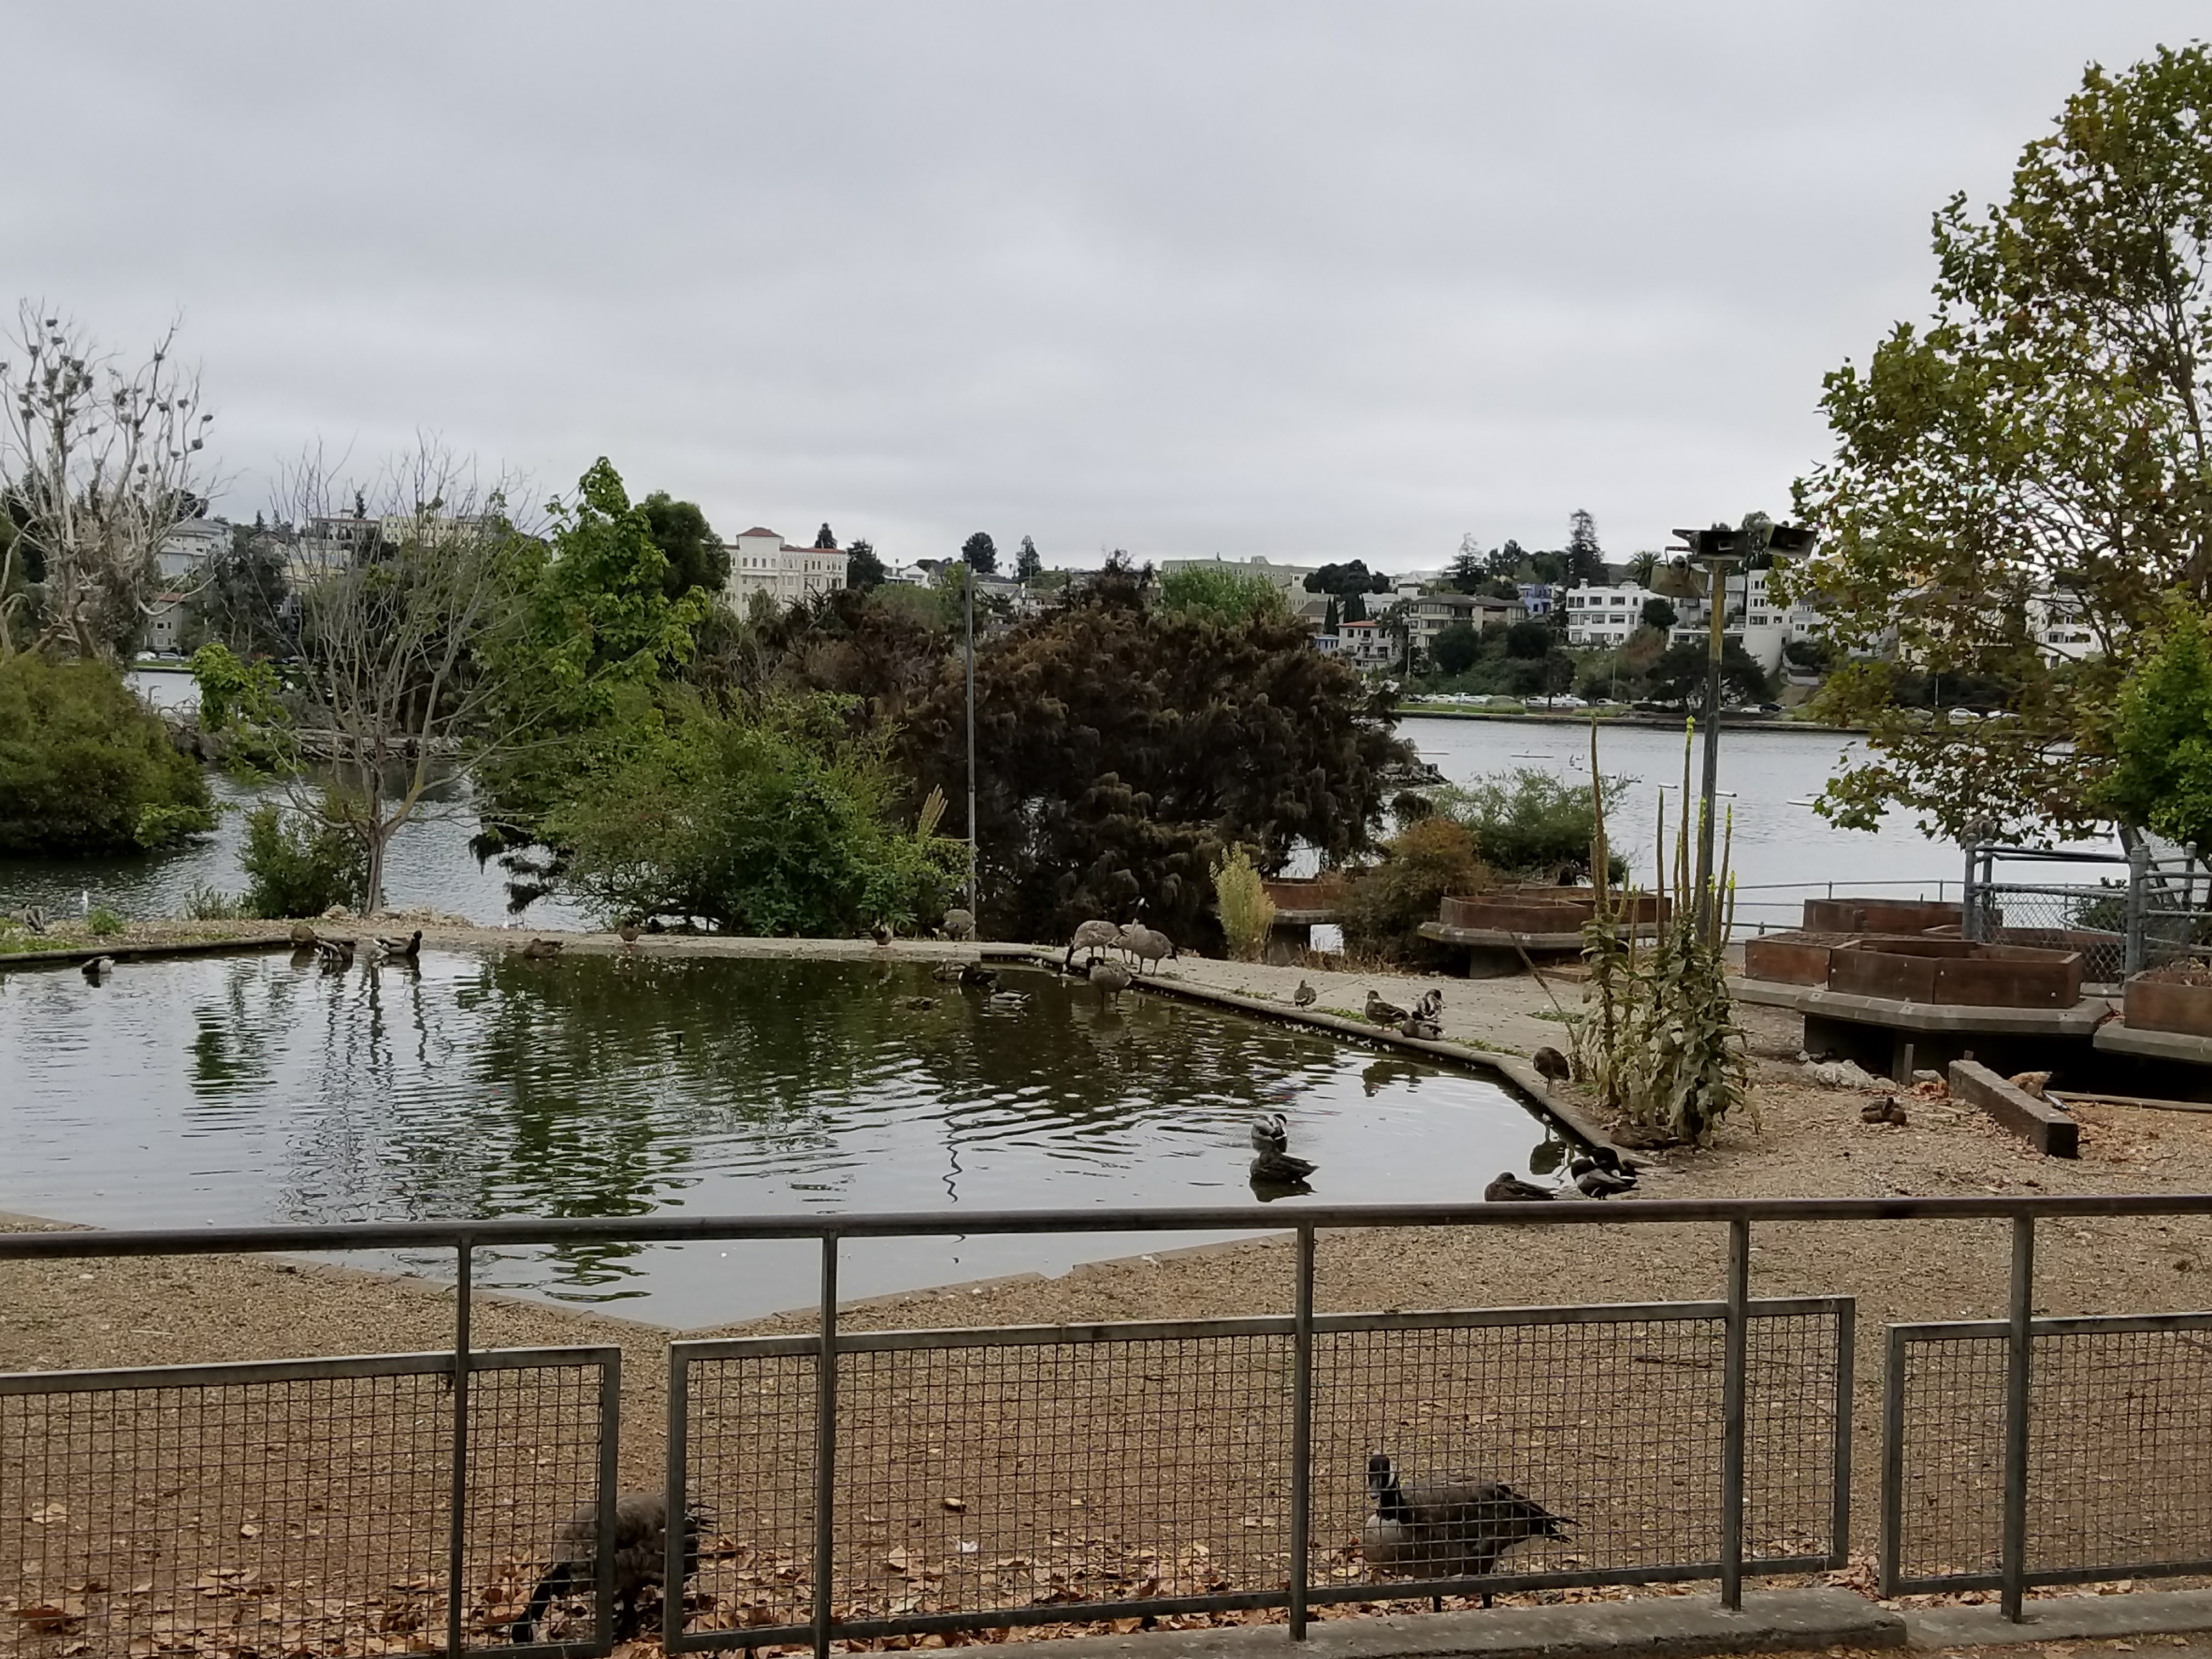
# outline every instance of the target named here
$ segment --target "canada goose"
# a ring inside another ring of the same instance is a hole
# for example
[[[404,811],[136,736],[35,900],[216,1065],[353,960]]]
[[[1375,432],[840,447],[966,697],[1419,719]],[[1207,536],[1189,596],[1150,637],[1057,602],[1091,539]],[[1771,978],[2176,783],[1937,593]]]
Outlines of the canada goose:
[[[1569,1168],[1576,1186],[1585,1196],[1595,1199],[1606,1198],[1632,1190],[1637,1183],[1633,1174],[1604,1167],[1589,1156],[1584,1155],[1571,1159]]]
[[[405,960],[414,960],[419,957],[422,933],[418,927],[407,938],[380,938],[375,941],[388,955]]]
[[[1300,1008],[1311,1007],[1317,1000],[1317,994],[1309,982],[1302,978],[1293,994],[1292,1000],[1295,1006]]]
[[[1131,955],[1140,975],[1146,964],[1156,966],[1163,959],[1180,959],[1173,941],[1164,933],[1138,922],[1117,930],[1116,946]]]
[[[1485,1187],[1484,1194],[1486,1201],[1504,1202],[1550,1201],[1556,1196],[1552,1190],[1522,1180],[1509,1171],[1503,1171]]]
[[[659,1492],[632,1491],[616,1499],[612,1540],[616,1638],[627,1641],[639,1633],[639,1599],[647,1587],[665,1588],[668,1506]],[[515,1646],[536,1641],[538,1624],[555,1600],[564,1595],[589,1595],[596,1577],[597,1514],[589,1505],[556,1528],[550,1566],[538,1582],[522,1615],[510,1629]],[[696,1574],[699,1560],[700,1532],[706,1517],[695,1509],[683,1515],[682,1561],[685,1583]]]
[[[1103,953],[1115,947],[1122,931],[1117,925],[1107,921],[1094,919],[1079,923],[1071,936],[1063,962],[1063,971],[1073,971],[1073,957],[1078,951],[1086,951],[1088,961],[1096,962]]]
[[[26,905],[19,914],[21,920],[27,929],[33,934],[43,934],[46,929],[46,916],[41,908],[36,905]]]
[[[311,947],[316,943],[318,936],[312,925],[305,921],[293,922],[289,931],[290,942],[296,947]]]
[[[875,945],[881,948],[889,946],[893,941],[895,936],[892,929],[879,919],[871,928],[871,937]]]
[[[1366,994],[1364,1014],[1368,1021],[1379,1026],[1391,1026],[1398,1024],[1410,1017],[1408,1010],[1382,999],[1370,987]]]
[[[1398,1577],[1428,1579],[1489,1575],[1507,1549],[1529,1538],[1565,1538],[1560,1528],[1572,1523],[1502,1482],[1422,1482],[1403,1486],[1391,1459],[1379,1451],[1370,1458],[1368,1481],[1374,1508],[1361,1529],[1363,1556],[1370,1571]]]
[[[617,936],[624,945],[634,945],[641,936],[642,929],[635,920],[625,920],[617,929]]]
[[[1090,983],[1103,995],[1115,999],[1133,982],[1130,969],[1120,963],[1107,959],[1094,962],[1088,969],[1086,976]]]
[[[557,956],[564,947],[565,941],[533,937],[524,946],[520,954],[527,960],[549,960]]]
[[[1565,1056],[1556,1048],[1549,1046],[1543,1046],[1536,1049],[1531,1056],[1532,1066],[1549,1084],[1557,1085],[1568,1081],[1571,1074],[1571,1068]]]
[[[114,960],[112,957],[100,956],[82,963],[82,973],[88,981],[96,985],[114,968]]]
[[[1409,1038],[1432,1041],[1440,1040],[1442,1033],[1440,1025],[1431,1019],[1418,1017],[1409,1017],[1399,1023],[1397,1028],[1401,1035]]]
[[[1287,1154],[1287,1123],[1285,1115],[1280,1111],[1255,1115],[1249,1128],[1249,1139],[1256,1153],[1249,1168],[1249,1179],[1255,1185],[1288,1185],[1304,1182],[1318,1167],[1311,1162]]]
[[[963,908],[956,908],[946,911],[943,919],[943,930],[947,937],[957,940],[963,940],[972,936],[975,930],[975,918],[970,912]]]

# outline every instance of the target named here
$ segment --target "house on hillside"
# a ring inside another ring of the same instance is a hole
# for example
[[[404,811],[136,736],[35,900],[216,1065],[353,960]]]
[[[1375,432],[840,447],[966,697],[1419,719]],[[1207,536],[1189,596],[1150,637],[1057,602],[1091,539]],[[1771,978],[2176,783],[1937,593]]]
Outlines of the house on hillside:
[[[791,546],[774,530],[757,526],[743,532],[729,545],[731,558],[726,595],[740,617],[745,613],[754,593],[763,594],[778,610],[847,586],[848,556],[841,550]]]

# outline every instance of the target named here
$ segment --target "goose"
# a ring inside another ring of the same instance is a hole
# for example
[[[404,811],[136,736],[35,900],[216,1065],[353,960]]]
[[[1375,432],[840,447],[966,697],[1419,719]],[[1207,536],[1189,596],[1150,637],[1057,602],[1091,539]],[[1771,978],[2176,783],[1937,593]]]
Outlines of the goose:
[[[624,945],[634,945],[641,936],[642,929],[635,920],[625,920],[617,929],[618,938]]]
[[[1522,1180],[1509,1171],[1502,1171],[1484,1189],[1484,1200],[1491,1202],[1528,1202],[1553,1200],[1556,1194],[1550,1189]]]
[[[293,922],[289,931],[289,940],[296,947],[311,947],[316,943],[318,936],[311,924],[304,921]]]
[[[532,960],[547,960],[556,957],[564,947],[564,940],[533,937],[524,946],[520,954],[526,958]]]
[[[963,940],[973,936],[975,930],[975,917],[966,908],[955,908],[945,912],[943,921],[943,930],[947,937],[957,940]]]
[[[1441,1026],[1432,1019],[1418,1017],[1410,1017],[1398,1023],[1397,1028],[1401,1035],[1412,1039],[1431,1041],[1440,1040],[1442,1036]]]
[[[418,927],[407,939],[380,938],[375,942],[386,954],[405,960],[414,960],[419,957],[422,933]]]
[[[1531,1056],[1531,1062],[1534,1068],[1547,1083],[1555,1085],[1568,1081],[1571,1073],[1570,1063],[1560,1051],[1550,1046],[1543,1046],[1536,1049]]]
[[[46,930],[46,919],[43,909],[36,905],[26,905],[19,914],[21,920],[27,929],[33,934],[43,934]]]
[[[82,975],[88,982],[97,985],[114,967],[114,959],[109,956],[100,956],[85,962],[82,968]]]
[[[1086,976],[1090,983],[1104,996],[1115,999],[1133,983],[1131,971],[1120,963],[1107,959],[1094,962],[1088,969]]]
[[[1256,1154],[1249,1167],[1249,1178],[1255,1185],[1289,1185],[1304,1182],[1318,1167],[1311,1162],[1287,1154],[1287,1123],[1284,1114],[1279,1111],[1257,1114],[1250,1124],[1249,1139]]]
[[[647,1587],[665,1588],[667,1540],[667,1504],[661,1492],[633,1491],[617,1498],[612,1533],[616,1638],[627,1641],[639,1634],[639,1599]],[[539,1623],[556,1599],[565,1595],[589,1595],[596,1578],[597,1515],[595,1506],[586,1506],[556,1528],[550,1565],[538,1583],[525,1610],[510,1629],[511,1640],[518,1647],[536,1642]],[[708,1519],[702,1510],[690,1510],[682,1517],[682,1565],[686,1583],[696,1575],[699,1565],[700,1534]]]
[[[1403,1485],[1390,1457],[1380,1451],[1370,1456],[1368,1481],[1374,1508],[1361,1528],[1363,1555],[1370,1571],[1397,1577],[1428,1579],[1488,1576],[1508,1548],[1530,1538],[1565,1538],[1561,1528],[1573,1523],[1501,1481],[1437,1481]],[[1491,1606],[1492,1595],[1485,1591],[1484,1606]],[[1440,1611],[1441,1595],[1433,1600]]]
[[[1156,966],[1162,959],[1180,959],[1172,940],[1164,933],[1138,922],[1118,930],[1115,944],[1133,957],[1139,974],[1147,963]]]
[[[381,962],[391,953],[381,939],[373,935],[362,941],[358,948],[361,954],[367,963],[373,965]]]
[[[1292,999],[1295,1006],[1302,1009],[1312,1006],[1317,1000],[1317,994],[1314,988],[1303,977],[1295,990]]]
[[[1090,961],[1095,963],[1103,952],[1116,947],[1123,929],[1110,921],[1095,919],[1084,921],[1077,927],[1070,938],[1063,963],[1063,971],[1073,971],[1073,957],[1079,950],[1085,951]]]
[[[1367,991],[1364,1012],[1367,1020],[1379,1026],[1394,1026],[1410,1018],[1409,1011],[1382,999],[1371,988]]]

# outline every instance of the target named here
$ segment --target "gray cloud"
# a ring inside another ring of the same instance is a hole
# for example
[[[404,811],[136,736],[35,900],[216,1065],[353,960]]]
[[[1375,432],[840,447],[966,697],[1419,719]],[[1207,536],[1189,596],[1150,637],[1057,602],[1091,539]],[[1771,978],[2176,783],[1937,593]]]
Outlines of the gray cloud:
[[[1819,376],[1927,305],[1929,213],[1954,189],[1986,202],[2094,57],[2118,66],[2203,27],[2187,4],[1471,5],[81,5],[14,18],[5,267],[10,289],[64,305],[119,345],[182,313],[237,481],[223,507],[251,513],[274,462],[316,440],[368,459],[425,430],[557,489],[606,452],[633,485],[696,497],[726,533],[764,522],[798,539],[823,519],[901,558],[945,555],[978,526],[1074,562],[1098,552],[1360,556],[1387,568],[1440,564],[1462,533],[1557,545],[1571,508],[1587,506],[1615,553],[1662,544],[1668,526],[1784,505],[1789,482],[1823,451]]]

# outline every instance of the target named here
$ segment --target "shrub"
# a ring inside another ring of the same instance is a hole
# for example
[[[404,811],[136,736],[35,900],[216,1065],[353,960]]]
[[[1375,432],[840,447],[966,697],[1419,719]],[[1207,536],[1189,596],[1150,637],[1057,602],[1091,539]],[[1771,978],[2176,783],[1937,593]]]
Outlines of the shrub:
[[[1225,564],[1205,563],[1183,566],[1165,574],[1159,584],[1159,602],[1164,609],[1232,626],[1255,620],[1279,620],[1288,613],[1288,601],[1281,590],[1264,575]]]
[[[1447,786],[1431,792],[1437,812],[1466,826],[1477,856],[1492,869],[1515,878],[1568,883],[1589,878],[1591,843],[1597,828],[1595,804],[1588,784],[1568,781],[1534,769],[1521,768],[1481,779],[1466,787]],[[1618,796],[1621,784],[1615,779],[1602,785],[1609,800]],[[1626,878],[1625,860],[1613,859],[1615,880]]]
[[[1439,902],[1448,894],[1475,892],[1488,885],[1490,878],[1467,826],[1449,817],[1431,816],[1412,822],[1386,845],[1382,861],[1353,876],[1347,884],[1341,922],[1347,949],[1354,954],[1389,962],[1442,966],[1448,956],[1444,947],[1419,935],[1419,926],[1437,920]]]
[[[96,938],[109,939],[123,932],[126,924],[122,917],[103,904],[92,908],[87,919],[87,927],[89,933]]]
[[[207,785],[194,761],[178,752],[161,720],[132,694],[114,666],[94,660],[58,664],[26,652],[0,661],[0,854],[66,855],[131,852],[164,845],[215,827]]]
[[[249,882],[240,902],[246,914],[263,919],[312,917],[336,905],[356,908],[366,899],[367,861],[359,841],[323,817],[264,802],[247,812],[241,863]]]
[[[185,915],[190,920],[203,921],[240,920],[250,915],[247,908],[240,897],[204,884],[195,884],[188,891],[184,902]]]
[[[1220,921],[1231,955],[1241,961],[1258,961],[1263,955],[1276,908],[1246,848],[1240,845],[1232,848],[1212,869]]]

